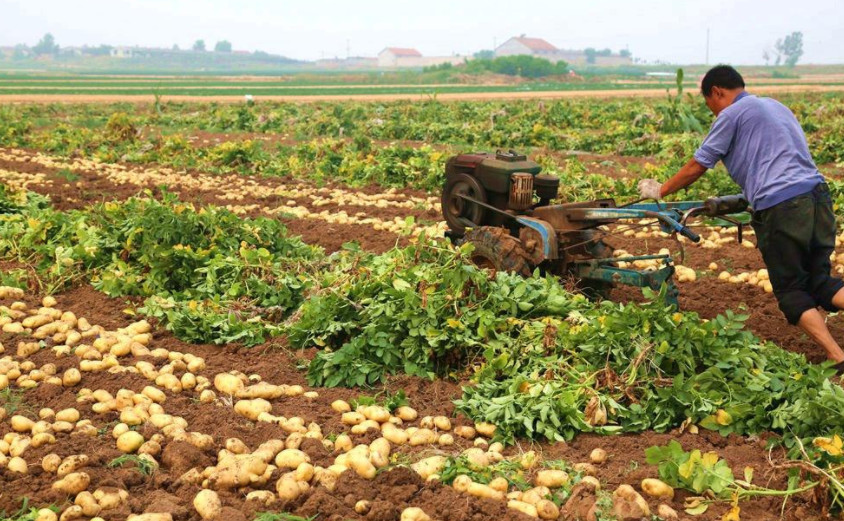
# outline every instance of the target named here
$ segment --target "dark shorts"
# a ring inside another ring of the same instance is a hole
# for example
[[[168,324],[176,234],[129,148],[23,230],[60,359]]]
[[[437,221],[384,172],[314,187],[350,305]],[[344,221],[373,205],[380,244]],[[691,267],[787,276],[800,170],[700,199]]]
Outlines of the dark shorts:
[[[832,303],[832,298],[844,285],[841,279],[832,277],[830,256],[835,249],[836,227],[831,198],[826,182],[822,183],[810,192],[793,198],[767,209],[754,212],[752,222],[757,238],[757,244],[768,270],[770,281],[781,310],[790,324],[796,324],[804,312],[819,306],[829,311],[838,311]]]

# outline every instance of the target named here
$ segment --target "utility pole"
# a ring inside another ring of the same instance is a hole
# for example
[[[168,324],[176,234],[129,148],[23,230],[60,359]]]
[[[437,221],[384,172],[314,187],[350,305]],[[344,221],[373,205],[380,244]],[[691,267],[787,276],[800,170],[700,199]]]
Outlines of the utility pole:
[[[350,41],[348,38],[346,41],[346,59],[348,60],[350,57]]]
[[[710,30],[711,29],[707,28],[706,39],[706,56],[705,65],[709,65],[710,42]]]

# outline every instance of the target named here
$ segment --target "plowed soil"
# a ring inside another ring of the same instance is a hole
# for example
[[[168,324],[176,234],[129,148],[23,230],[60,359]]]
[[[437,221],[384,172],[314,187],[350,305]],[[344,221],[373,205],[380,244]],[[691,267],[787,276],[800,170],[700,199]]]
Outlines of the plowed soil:
[[[216,448],[203,451],[185,442],[164,441],[160,468],[150,476],[142,474],[130,463],[112,468],[108,465],[120,455],[110,434],[111,427],[119,421],[117,413],[94,414],[89,406],[76,404],[76,391],[82,387],[116,392],[122,388],[139,392],[151,382],[137,374],[83,373],[83,381],[72,389],[46,384],[23,392],[16,412],[36,419],[39,409],[75,407],[101,431],[97,437],[59,435],[57,443],[25,452],[31,470],[25,477],[0,469],[0,510],[15,511],[25,496],[35,505],[66,506],[66,497],[50,489],[54,476],[43,471],[38,463],[49,452],[63,457],[86,453],[91,459],[85,470],[91,477],[90,490],[112,486],[130,491],[130,498],[123,506],[99,514],[108,521],[125,519],[130,513],[168,512],[177,520],[194,521],[200,519],[191,505],[199,486],[179,484],[176,480],[190,468],[214,465],[217,452],[229,437],[239,438],[252,450],[267,439],[284,439],[286,435],[277,424],[252,422],[235,413],[225,402],[200,404],[192,392],[166,393],[165,410],[187,420],[190,430],[212,435]],[[439,484],[425,483],[413,471],[399,467],[367,481],[346,471],[333,491],[316,486],[295,501],[274,506],[272,510],[336,521],[355,519],[397,521],[404,507],[418,506],[435,519],[454,521],[528,520],[499,501],[476,499]],[[602,447],[610,454],[607,462],[597,467],[597,475],[609,490],[622,483],[636,484],[643,478],[656,476],[656,469],[643,461],[645,448],[677,438],[686,449],[712,450],[728,460],[737,476],[749,465],[756,469],[756,482],[772,487],[785,487],[786,473],[772,466],[764,439],[725,437],[703,431],[699,435],[681,433],[628,435],[611,437],[584,435],[569,443],[524,445],[509,448],[506,455],[533,448],[549,459],[564,459],[573,463],[587,461],[592,448]],[[297,360],[310,357],[313,353],[286,351],[282,339],[253,348],[185,344],[156,326],[150,347],[204,357],[207,367],[198,373],[211,379],[218,373],[236,369],[273,384],[306,385],[302,372],[296,369]],[[338,399],[348,400],[373,390],[319,388],[316,400],[295,397],[272,400],[274,414],[319,423],[325,435],[346,430],[329,404]],[[83,285],[57,296],[57,309],[70,311],[110,330],[126,326],[135,319],[123,313],[127,301],[109,298]],[[411,405],[422,415],[455,415],[451,400],[460,396],[458,383],[404,377],[393,379],[385,388],[405,390]],[[246,491],[219,493],[226,509],[220,520],[247,520],[267,508],[244,500]],[[742,503],[743,519],[778,520],[781,503],[774,499],[759,499]],[[785,520],[819,519],[808,495],[789,501]],[[335,457],[318,442],[311,440],[300,447],[316,465],[329,466]],[[79,364],[75,356],[58,359],[46,348],[28,359],[38,364],[55,363],[59,372]],[[365,517],[353,512],[354,503],[363,498],[372,501],[372,509]],[[728,506],[715,504],[701,519],[720,519]],[[13,347],[20,338],[2,332],[0,342]],[[680,512],[686,493],[679,492],[671,505]],[[148,424],[140,431],[148,438],[157,430]],[[411,460],[432,454],[429,449],[409,455]],[[371,434],[353,436],[358,443],[374,439]],[[7,421],[0,424],[0,437],[10,432]],[[784,455],[774,450],[771,461],[781,461]],[[38,306],[35,294],[23,300]],[[455,424],[468,424],[468,419],[457,416]],[[120,360],[126,366],[134,364],[132,358]]]
[[[150,476],[143,475],[131,464],[109,468],[109,464],[120,454],[109,431],[118,420],[118,413],[95,414],[88,405],[77,405],[76,394],[81,388],[102,389],[114,393],[123,388],[139,392],[151,382],[136,374],[84,373],[82,382],[71,390],[46,383],[22,393],[18,412],[35,419],[40,408],[76,407],[100,430],[97,437],[58,435],[58,443],[26,451],[30,474],[22,476],[0,469],[0,511],[15,512],[24,496],[34,505],[67,506],[66,498],[50,489],[54,477],[40,469],[39,459],[51,451],[63,456],[83,453],[89,455],[90,490],[109,486],[129,490],[130,500],[117,509],[99,514],[108,521],[125,519],[130,513],[168,512],[178,521],[200,520],[191,503],[200,487],[181,484],[176,480],[189,468],[213,465],[227,438],[238,437],[252,450],[267,439],[284,439],[286,435],[277,424],[255,423],[235,413],[229,402],[199,403],[194,392],[167,393],[166,412],[186,419],[190,430],[214,436],[215,447],[204,451],[184,442],[165,440],[159,460],[162,466]],[[365,519],[375,521],[398,521],[403,507],[418,506],[438,521],[528,520],[499,501],[476,499],[439,484],[425,483],[413,472],[401,466],[367,481],[345,472],[333,492],[317,486],[293,502],[275,505],[271,509],[324,520]],[[641,479],[656,476],[656,468],[645,463],[644,449],[676,438],[687,449],[713,450],[726,459],[740,477],[748,465],[756,470],[754,482],[775,488],[786,486],[787,472],[774,466],[785,457],[780,451],[767,452],[765,438],[724,437],[701,430],[699,435],[675,432],[606,437],[582,435],[569,444],[524,444],[508,449],[508,455],[532,448],[547,458],[560,458],[573,463],[584,462],[593,448],[602,447],[610,454],[609,461],[597,467],[597,476],[609,491],[622,482],[637,486]],[[683,264],[703,272],[697,282],[680,284],[681,306],[709,318],[728,309],[746,308],[748,328],[767,339],[819,362],[823,357],[805,336],[784,323],[773,296],[756,287],[731,285],[717,280],[717,273],[705,274],[711,261],[738,271],[762,268],[758,251],[728,243],[719,249],[709,250],[688,246]],[[236,369],[271,383],[307,386],[300,365],[315,353],[288,350],[282,337],[253,348],[185,344],[154,324],[152,347],[204,357],[208,366],[198,373],[213,380],[215,374]],[[129,198],[142,188],[112,183],[95,171],[73,171],[78,180],[68,181],[67,174],[26,161],[0,163],[0,169],[45,175],[53,182],[31,188],[50,197],[59,209],[80,208],[93,202]],[[381,252],[405,240],[394,233],[362,225],[330,224],[317,220],[283,218],[293,233],[332,252],[349,240],[358,240],[365,249]],[[272,400],[273,413],[319,424],[325,436],[346,431],[330,404],[335,400],[375,394],[377,390],[319,388],[317,398],[308,400],[302,396]],[[123,312],[132,302],[107,297],[88,286],[79,286],[57,296],[59,310],[69,310],[111,331],[136,320]],[[385,388],[404,391],[420,415],[456,415],[451,401],[460,395],[460,382],[426,380],[406,377],[392,379]],[[360,212],[386,220],[412,214],[419,222],[440,220],[431,210],[361,207],[311,207],[317,210]],[[220,493],[225,509],[219,520],[251,520],[256,512],[268,509],[245,500],[245,491]],[[742,520],[779,520],[782,502],[772,497],[742,502]],[[653,253],[664,246],[676,251],[677,243],[664,239],[639,240],[617,235],[609,242],[634,254]],[[822,519],[809,493],[788,500],[783,518],[790,521]],[[169,186],[169,190],[196,204],[230,204],[216,194]],[[60,372],[79,363],[75,355],[58,359],[46,348],[28,358],[37,364],[54,363]],[[320,444],[307,442],[301,447],[317,465],[328,466],[335,457]],[[0,332],[0,341],[15,360],[14,347],[23,338]],[[727,511],[727,504],[717,504],[697,519],[717,520]],[[354,512],[354,503],[362,498],[372,501],[372,509],[365,517]],[[614,299],[641,299],[638,290],[615,289]],[[844,339],[844,325],[838,317],[830,320],[833,335]],[[686,494],[680,491],[670,505],[681,513]],[[282,186],[290,180],[261,178],[269,186]],[[236,204],[266,206],[267,200],[246,200]],[[406,450],[411,461],[431,452]],[[34,291],[24,301],[35,306],[41,296]],[[372,441],[372,432],[355,437],[356,442]],[[0,437],[9,432],[8,421],[0,423]],[[157,432],[149,425],[141,431],[148,437]],[[127,367],[137,361],[129,357],[120,361]],[[466,418],[455,416],[455,424],[469,423]],[[308,206],[310,200],[301,197],[296,203]],[[17,266],[5,262],[0,269],[11,269]],[[406,191],[409,195],[424,196],[418,192]],[[160,367],[161,360],[148,359]],[[466,445],[458,443],[453,452]]]

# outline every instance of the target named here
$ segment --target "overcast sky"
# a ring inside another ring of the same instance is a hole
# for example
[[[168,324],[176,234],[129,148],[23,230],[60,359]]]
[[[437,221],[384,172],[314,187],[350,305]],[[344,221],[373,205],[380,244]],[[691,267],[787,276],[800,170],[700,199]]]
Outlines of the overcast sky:
[[[62,47],[89,44],[133,45],[189,48],[196,39],[204,39],[209,49],[222,38],[231,41],[235,49],[267,51],[305,60],[347,55],[347,42],[352,55],[374,56],[385,46],[414,47],[427,56],[473,53],[520,34],[544,38],[560,48],[629,48],[633,55],[650,61],[661,60],[676,63],[704,63],[706,54],[706,29],[710,29],[710,63],[761,64],[763,50],[790,31],[803,31],[805,53],[800,63],[844,63],[844,0],[546,0],[428,0],[424,1],[380,0],[239,0],[0,0],[0,45],[33,44],[46,32],[51,32]]]

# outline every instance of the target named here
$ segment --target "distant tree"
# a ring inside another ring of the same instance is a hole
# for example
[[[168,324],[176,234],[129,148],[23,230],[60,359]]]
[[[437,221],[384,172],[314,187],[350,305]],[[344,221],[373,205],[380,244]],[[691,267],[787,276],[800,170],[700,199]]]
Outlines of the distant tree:
[[[13,59],[19,60],[25,58],[31,54],[30,49],[24,44],[17,44],[14,49],[13,55]]]
[[[563,61],[553,63],[546,59],[527,55],[497,57],[491,60],[487,59],[477,59],[466,62],[464,71],[471,74],[479,74],[487,71],[500,74],[530,78],[537,78],[554,75],[561,75],[568,72],[568,64]]]
[[[485,59],[490,60],[494,58],[495,54],[493,50],[482,50],[475,53],[474,53],[473,57],[476,59]]]
[[[201,39],[196,41],[193,45],[192,50],[195,51],[199,52],[203,52],[207,49],[206,48],[204,40]]]
[[[228,53],[232,52],[232,44],[226,40],[221,40],[223,41],[218,41],[215,45],[214,51],[222,53]]]
[[[629,52],[629,49],[623,49],[619,51],[619,55],[624,58],[631,58],[632,54],[630,50]]]
[[[597,52],[597,54],[598,56],[607,57],[612,55],[612,53],[611,49],[607,48]]]
[[[591,48],[585,48],[583,52],[586,58],[587,65],[588,64],[595,64],[596,62],[597,53],[596,49],[589,47]]]
[[[55,54],[58,52],[59,48],[58,44],[55,43],[55,39],[51,33],[46,33],[32,49],[34,53],[38,55]]]
[[[770,63],[771,55],[768,49],[767,48],[763,50],[762,57],[764,59],[766,67]]]
[[[784,57],[784,64],[792,68],[796,65],[803,53],[803,37],[802,32],[796,31],[788,35],[783,39],[778,39],[775,46],[777,53],[777,66],[780,62],[780,57]]]
[[[172,49],[174,51],[180,51],[180,48],[178,44],[173,44]]]

